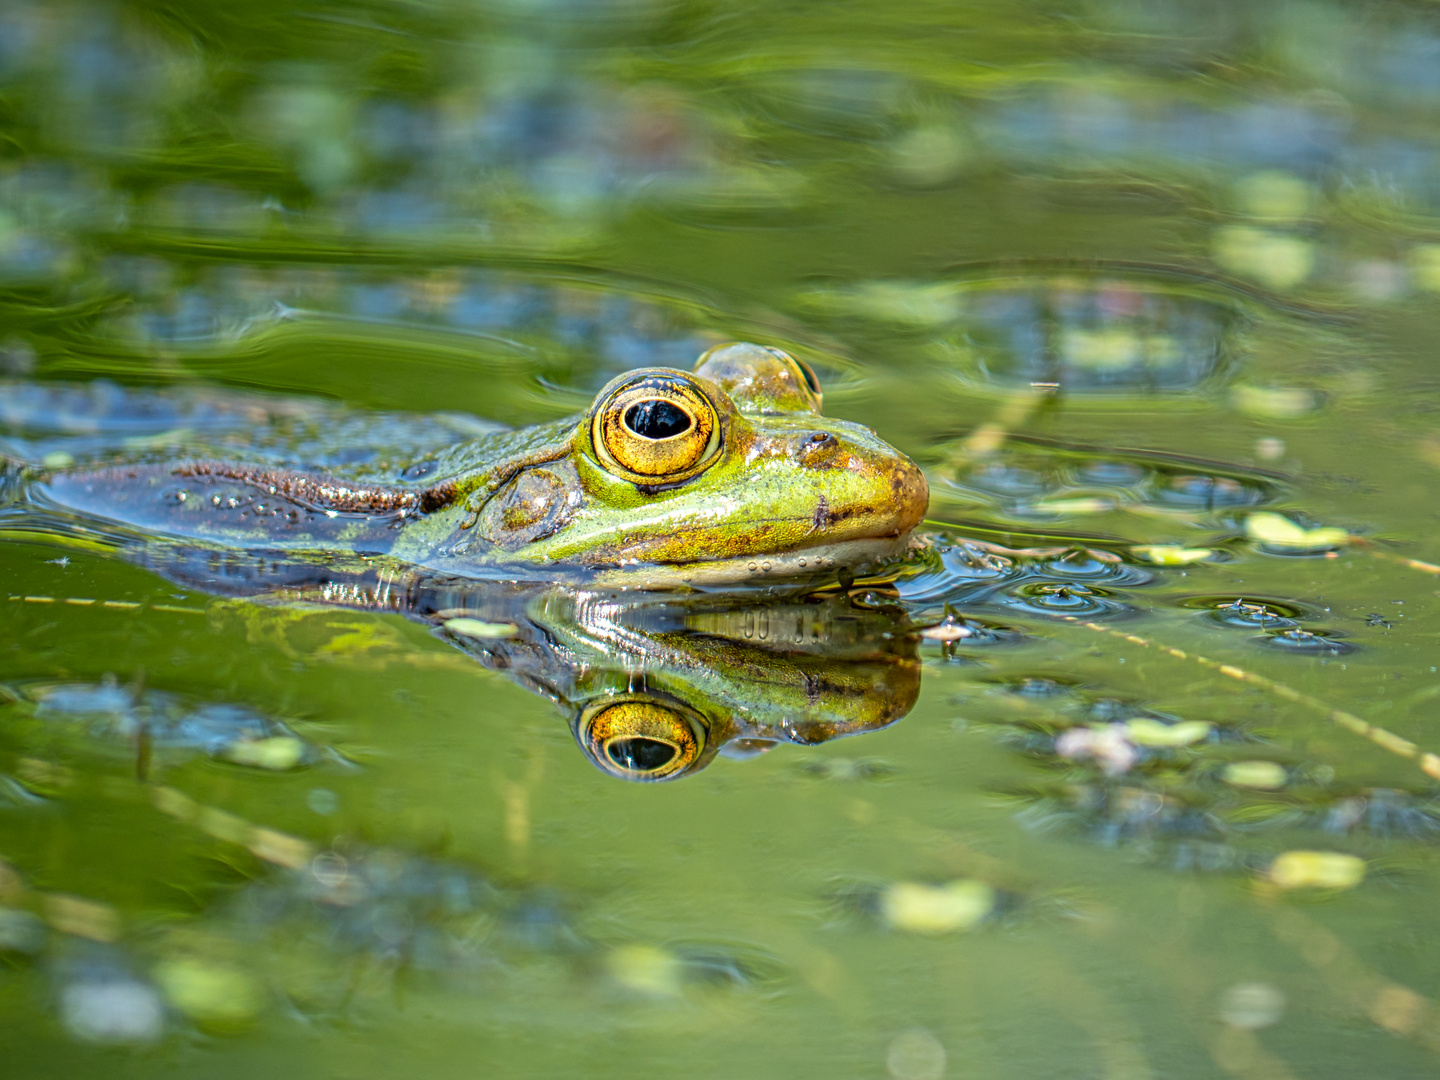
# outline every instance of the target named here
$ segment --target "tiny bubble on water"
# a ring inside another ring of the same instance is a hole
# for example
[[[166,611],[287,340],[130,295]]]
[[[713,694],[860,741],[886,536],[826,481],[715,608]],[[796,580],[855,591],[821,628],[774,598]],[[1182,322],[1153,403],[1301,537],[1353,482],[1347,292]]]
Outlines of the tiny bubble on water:
[[[1278,989],[1266,983],[1244,983],[1231,986],[1221,996],[1219,1013],[1222,1020],[1233,1027],[1250,1030],[1271,1026],[1281,1019],[1286,1003],[1284,994]]]
[[[941,1080],[945,1073],[946,1055],[943,1045],[928,1031],[918,1029],[897,1035],[888,1046],[886,1057],[887,1072],[897,1080]]]

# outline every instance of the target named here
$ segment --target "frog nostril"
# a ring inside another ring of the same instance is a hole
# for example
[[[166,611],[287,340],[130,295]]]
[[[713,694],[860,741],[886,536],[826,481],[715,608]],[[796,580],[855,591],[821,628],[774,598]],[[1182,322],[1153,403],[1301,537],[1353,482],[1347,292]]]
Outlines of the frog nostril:
[[[838,441],[832,434],[821,431],[816,431],[799,439],[798,455],[802,460],[812,461],[829,456],[839,445]]]

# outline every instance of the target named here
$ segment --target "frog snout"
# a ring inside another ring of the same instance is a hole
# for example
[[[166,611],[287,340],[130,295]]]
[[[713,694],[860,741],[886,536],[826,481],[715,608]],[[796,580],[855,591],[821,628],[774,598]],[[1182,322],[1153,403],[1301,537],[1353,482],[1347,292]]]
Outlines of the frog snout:
[[[907,533],[922,521],[928,509],[929,496],[928,483],[922,471],[907,457],[897,454],[897,459],[891,467],[889,478],[891,493],[890,509],[895,518],[897,533]]]

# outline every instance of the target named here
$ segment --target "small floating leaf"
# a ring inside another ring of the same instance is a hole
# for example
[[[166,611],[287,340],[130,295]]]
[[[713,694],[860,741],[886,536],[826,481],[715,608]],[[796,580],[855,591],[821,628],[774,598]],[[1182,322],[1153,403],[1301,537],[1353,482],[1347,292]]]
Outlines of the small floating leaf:
[[[169,1003],[198,1024],[223,1028],[238,1027],[253,1019],[263,1007],[264,993],[258,981],[250,974],[230,966],[191,958],[178,958],[160,963],[152,973]]]
[[[510,623],[493,623],[467,617],[448,619],[444,624],[445,628],[455,633],[471,637],[487,639],[507,638],[515,635],[518,631],[518,627]]]
[[[1364,860],[1356,856],[1333,852],[1296,850],[1283,853],[1272,862],[1268,872],[1269,880],[1282,889],[1311,888],[1350,889],[1361,883],[1365,875],[1366,865]]]
[[[1208,548],[1190,548],[1177,545],[1143,545],[1131,548],[1132,553],[1155,564],[1165,566],[1184,566],[1204,561],[1214,554],[1213,550]]]
[[[1191,745],[1202,740],[1210,733],[1212,725],[1205,721],[1184,721],[1171,725],[1143,717],[1125,723],[1125,733],[1128,740],[1137,746],[1162,747],[1179,747]]]
[[[627,989],[657,996],[674,996],[680,992],[682,960],[671,952],[651,945],[631,944],[614,948],[606,958],[606,966],[612,978]]]
[[[1316,410],[1322,402],[1320,395],[1309,389],[1294,387],[1283,388],[1236,385],[1231,392],[1232,403],[1239,411],[1251,416],[1272,419],[1291,419],[1306,415]]]
[[[1234,786],[1264,790],[1276,790],[1284,787],[1287,780],[1287,772],[1283,766],[1275,762],[1259,760],[1234,762],[1226,766],[1221,775],[1223,781]]]
[[[1217,229],[1214,239],[1214,250],[1217,261],[1228,270],[1276,289],[1287,289],[1305,280],[1313,270],[1315,261],[1314,244],[1306,238],[1248,226],[1232,225]]]
[[[1336,527],[1324,527],[1306,529],[1280,514],[1269,512],[1257,512],[1249,515],[1245,523],[1247,536],[1253,541],[1268,546],[1298,551],[1309,550],[1318,551],[1345,545],[1351,536],[1346,530]]]
[[[1113,509],[1113,501],[1105,499],[1090,497],[1075,497],[1077,498],[1041,500],[1033,504],[1032,509],[1036,512],[1061,515],[1066,514],[1094,514],[1107,512]]]
[[[227,745],[221,753],[224,758],[235,763],[275,771],[285,771],[296,767],[304,759],[305,745],[300,739],[290,736],[274,736],[260,739],[238,741]]]
[[[896,882],[885,889],[880,898],[880,914],[883,921],[892,928],[918,934],[942,934],[970,929],[984,919],[994,908],[996,898],[994,889],[982,881],[961,879],[937,886],[914,882]]]

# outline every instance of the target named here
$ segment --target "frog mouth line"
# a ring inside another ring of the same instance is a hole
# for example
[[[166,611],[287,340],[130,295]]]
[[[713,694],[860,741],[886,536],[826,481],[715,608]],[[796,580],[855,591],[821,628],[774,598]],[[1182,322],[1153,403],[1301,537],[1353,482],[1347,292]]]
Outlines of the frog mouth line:
[[[904,554],[909,549],[911,529],[898,534],[850,539],[776,552],[688,562],[657,563],[638,561],[632,565],[612,566],[597,572],[593,579],[599,584],[634,584],[639,577],[648,588],[680,585],[723,586],[794,578],[802,582],[808,578],[831,576],[839,569],[866,574],[878,564]]]

